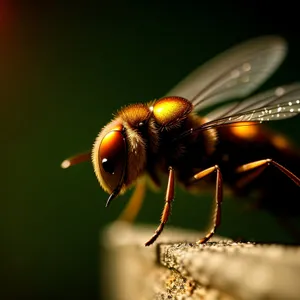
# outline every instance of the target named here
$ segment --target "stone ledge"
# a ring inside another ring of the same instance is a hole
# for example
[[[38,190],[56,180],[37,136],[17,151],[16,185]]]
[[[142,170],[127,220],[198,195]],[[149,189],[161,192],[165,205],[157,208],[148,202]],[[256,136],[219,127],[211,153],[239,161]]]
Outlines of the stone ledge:
[[[103,262],[102,283],[106,287],[107,293],[106,299],[132,299],[222,299],[226,300],[239,299],[300,299],[300,247],[277,245],[257,245],[250,243],[236,243],[228,239],[216,237],[204,245],[198,245],[194,242],[201,237],[201,233],[168,227],[155,245],[144,247],[144,243],[152,234],[156,227],[149,226],[132,226],[125,223],[114,223],[105,230],[101,238],[105,253]]]

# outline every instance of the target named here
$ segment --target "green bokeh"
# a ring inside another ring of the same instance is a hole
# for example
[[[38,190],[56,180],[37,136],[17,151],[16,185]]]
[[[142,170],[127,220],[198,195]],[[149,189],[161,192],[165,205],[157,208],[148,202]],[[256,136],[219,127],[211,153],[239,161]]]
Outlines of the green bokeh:
[[[268,87],[300,80],[298,53],[300,45],[295,34],[299,28],[293,27],[294,31],[276,21],[276,14],[265,15],[262,7],[239,5],[235,3],[190,5],[160,4],[100,5],[78,3],[70,5],[49,4],[36,7],[9,7],[11,18],[1,40],[1,89],[2,167],[1,220],[3,271],[7,289],[3,299],[30,298],[56,298],[63,295],[66,299],[97,299],[99,286],[99,232],[102,227],[115,219],[128,198],[128,194],[118,200],[107,211],[104,207],[107,196],[99,187],[90,164],[82,164],[68,170],[59,169],[61,161],[68,156],[90,148],[98,132],[112,117],[112,113],[125,104],[150,100],[161,96],[195,67],[227,48],[248,38],[268,33],[281,34],[291,42],[291,54],[280,70],[264,87]],[[239,236],[269,240],[284,234],[269,216],[258,212],[251,214],[245,213],[235,201],[225,201],[223,223],[218,233],[229,236]],[[191,196],[178,189],[170,224],[178,226],[199,229],[203,228],[208,220],[209,198]],[[137,221],[157,223],[163,203],[163,194],[149,193]],[[298,138],[299,118],[272,125],[293,138]]]

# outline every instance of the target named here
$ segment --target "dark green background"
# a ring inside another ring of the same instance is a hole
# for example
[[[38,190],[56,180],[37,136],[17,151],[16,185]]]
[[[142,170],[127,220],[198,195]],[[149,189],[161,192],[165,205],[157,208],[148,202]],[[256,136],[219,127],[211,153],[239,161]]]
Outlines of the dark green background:
[[[7,1],[1,1],[0,37],[1,153],[1,259],[1,268],[4,299],[40,298],[95,299],[99,298],[99,232],[102,227],[115,219],[128,198],[129,194],[118,200],[108,210],[103,207],[107,196],[99,187],[90,164],[82,164],[68,170],[60,170],[60,163],[65,157],[90,148],[99,131],[111,118],[113,112],[121,106],[130,103],[150,100],[161,96],[190,71],[218,53],[243,40],[265,34],[279,34],[285,37],[291,46],[289,56],[278,72],[265,84],[264,88],[300,80],[300,50],[298,17],[293,15],[294,8],[286,1],[279,6],[258,2],[209,1],[196,5],[185,1],[180,4],[159,2],[150,4],[138,2],[105,4],[80,1],[70,4],[60,4],[50,1],[46,4],[20,6]],[[269,241],[275,239],[289,240],[270,216],[260,213],[245,213],[236,201],[224,201],[223,224],[218,232],[226,236],[252,238]],[[188,228],[203,229],[208,219],[210,198],[190,196],[178,189],[170,224]],[[163,194],[149,193],[137,221],[158,223],[163,202]],[[299,124],[299,118],[271,125],[297,140]]]

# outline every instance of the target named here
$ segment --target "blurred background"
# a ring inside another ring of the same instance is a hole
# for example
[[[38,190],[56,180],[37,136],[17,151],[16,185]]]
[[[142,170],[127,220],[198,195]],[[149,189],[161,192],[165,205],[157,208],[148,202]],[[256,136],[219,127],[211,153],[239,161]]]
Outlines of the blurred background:
[[[197,4],[186,2],[130,2],[86,1],[31,3],[20,5],[8,0],[1,0],[0,5],[0,86],[1,116],[0,120],[1,136],[1,250],[1,299],[51,299],[60,297],[67,299],[100,299],[101,291],[99,268],[101,261],[99,254],[99,232],[119,215],[131,192],[112,204],[108,211],[104,207],[107,196],[98,185],[90,163],[85,163],[64,171],[60,167],[61,161],[70,155],[90,149],[98,132],[112,117],[112,113],[123,105],[140,101],[145,102],[164,95],[170,88],[197,66],[230,47],[249,38],[267,34],[278,34],[286,38],[290,46],[289,55],[280,69],[260,90],[282,84],[300,80],[300,59],[299,22],[292,3],[285,1],[278,6],[260,1],[202,1]],[[289,238],[270,216],[261,212],[245,212],[239,202],[226,198],[224,202],[223,221],[218,233],[232,238],[239,237],[269,241],[275,238],[288,243]],[[169,224],[186,228],[203,230],[209,218],[209,208],[212,197],[190,196],[179,189]],[[163,194],[149,192],[137,221],[145,223],[158,223],[163,203]],[[296,118],[269,125],[294,139],[299,146],[300,119]]]

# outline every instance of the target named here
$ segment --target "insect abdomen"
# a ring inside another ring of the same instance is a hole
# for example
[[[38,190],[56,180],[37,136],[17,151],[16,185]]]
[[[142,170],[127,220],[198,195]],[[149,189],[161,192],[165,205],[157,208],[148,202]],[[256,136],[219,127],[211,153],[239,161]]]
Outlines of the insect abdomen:
[[[249,125],[249,135],[242,136],[242,131],[239,131],[233,127],[218,129],[219,142],[217,150],[217,161],[220,166],[224,178],[224,182],[228,184],[237,195],[254,198],[257,206],[279,215],[300,215],[298,199],[299,187],[289,178],[272,165],[268,166],[257,176],[251,177],[256,171],[250,171],[243,173],[237,173],[237,168],[245,164],[265,159],[272,159],[298,176],[300,169],[300,157],[299,153],[293,145],[284,137],[259,126],[253,126],[253,131]]]

